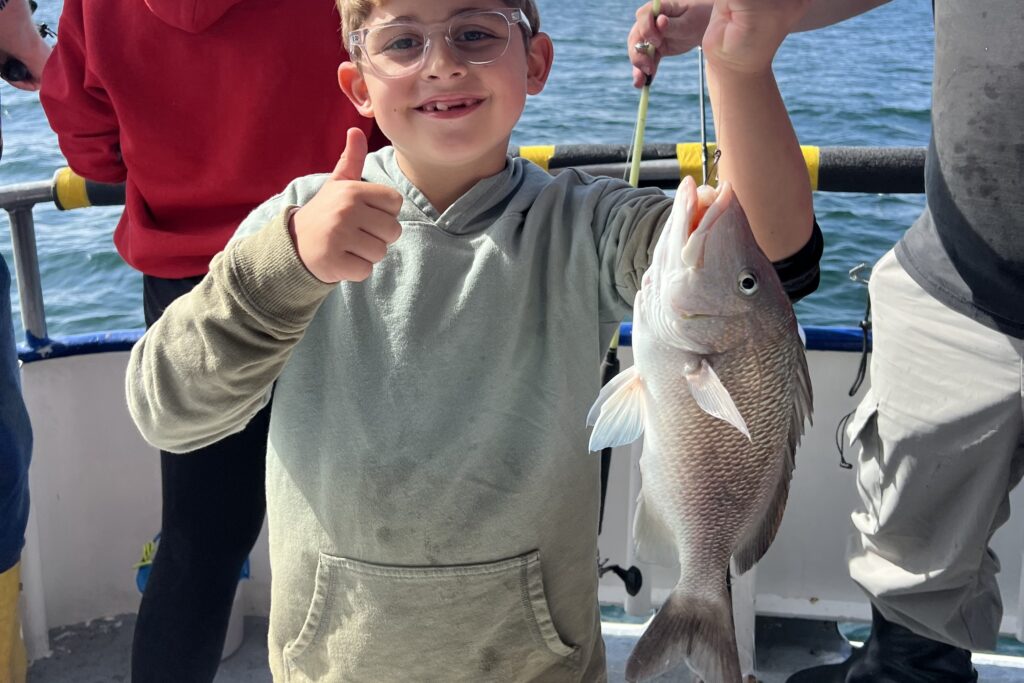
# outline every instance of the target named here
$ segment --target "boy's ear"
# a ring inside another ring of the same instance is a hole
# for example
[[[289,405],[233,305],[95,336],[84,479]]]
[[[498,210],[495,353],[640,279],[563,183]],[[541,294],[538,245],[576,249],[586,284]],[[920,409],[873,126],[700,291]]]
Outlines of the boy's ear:
[[[538,95],[543,89],[547,80],[553,63],[554,53],[553,44],[548,34],[539,31],[530,41],[527,57],[527,94],[532,95]]]
[[[373,106],[370,98],[365,79],[359,67],[353,62],[345,61],[338,68],[338,80],[341,89],[361,115],[368,118],[373,118],[374,114]]]

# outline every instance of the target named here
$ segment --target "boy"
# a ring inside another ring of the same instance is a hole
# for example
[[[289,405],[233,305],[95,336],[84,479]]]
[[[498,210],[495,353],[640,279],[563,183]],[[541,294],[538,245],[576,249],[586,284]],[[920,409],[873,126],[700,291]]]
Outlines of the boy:
[[[364,136],[349,130],[346,150],[331,176],[302,178],[253,213],[195,291],[174,303],[134,349],[126,381],[131,412],[146,438],[166,449],[188,450],[238,429],[265,403],[276,380],[267,462],[268,510],[273,571],[270,659],[275,679],[292,681],[509,680],[596,681],[606,677],[597,598],[598,459],[587,453],[585,415],[597,391],[599,358],[629,308],[671,202],[660,193],[569,171],[553,178],[527,162],[505,156],[509,139],[528,95],[542,91],[554,55],[532,0],[340,1],[352,61],[339,67],[339,84],[362,114],[373,117],[395,145],[365,158]],[[808,177],[770,69],[772,55],[804,2],[722,2],[710,48],[723,161],[768,256],[816,264],[821,234],[814,232]],[[764,193],[742,166],[766,153],[773,157],[773,193]],[[764,6],[754,27],[736,5]],[[758,126],[747,130],[744,107],[758,110]]]

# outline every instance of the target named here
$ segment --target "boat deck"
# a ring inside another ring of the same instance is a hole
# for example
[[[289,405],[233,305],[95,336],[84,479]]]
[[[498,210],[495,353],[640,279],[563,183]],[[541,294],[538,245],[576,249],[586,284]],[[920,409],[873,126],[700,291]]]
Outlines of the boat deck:
[[[56,629],[51,632],[52,656],[37,661],[29,668],[28,683],[98,683],[129,681],[129,661],[134,615],[122,616],[94,621],[89,624]],[[791,673],[815,664],[841,661],[849,651],[849,644],[839,633],[834,622],[786,618],[758,617],[757,630],[759,680],[763,683],[783,683]],[[248,617],[245,621],[245,636],[239,649],[223,662],[215,683],[271,683],[271,677],[267,667],[266,618]],[[1002,654],[976,654],[975,661],[981,683],[1024,681],[1024,657],[1017,656],[1023,648],[1015,641],[1008,641]],[[625,662],[644,625],[618,621],[604,621],[610,683],[621,683],[624,679]],[[854,640],[866,633],[867,627],[843,624],[843,628]],[[689,677],[678,672],[660,677],[660,681],[689,681]]]

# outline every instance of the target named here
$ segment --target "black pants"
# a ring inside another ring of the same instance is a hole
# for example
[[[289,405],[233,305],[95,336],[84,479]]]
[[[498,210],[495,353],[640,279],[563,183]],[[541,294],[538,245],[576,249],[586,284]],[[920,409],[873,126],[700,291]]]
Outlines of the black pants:
[[[135,629],[132,656],[132,683],[206,683],[213,680],[218,667],[237,583],[243,563],[261,531],[265,510],[265,458],[270,409],[269,404],[254,417],[243,431],[192,453],[178,454],[161,451],[162,507],[161,538],[141,603]],[[173,300],[192,289],[202,278],[171,280],[144,276],[144,306],[147,327],[153,324]]]

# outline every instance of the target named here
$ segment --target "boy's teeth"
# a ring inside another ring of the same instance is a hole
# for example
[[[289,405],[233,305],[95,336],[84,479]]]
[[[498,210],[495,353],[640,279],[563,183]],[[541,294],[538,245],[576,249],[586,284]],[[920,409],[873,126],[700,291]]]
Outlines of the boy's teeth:
[[[445,112],[455,108],[470,106],[475,101],[469,100],[463,101],[441,102],[428,103],[422,106],[423,110],[428,112],[437,111]]]

